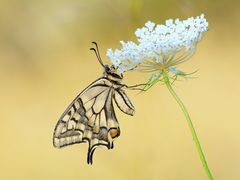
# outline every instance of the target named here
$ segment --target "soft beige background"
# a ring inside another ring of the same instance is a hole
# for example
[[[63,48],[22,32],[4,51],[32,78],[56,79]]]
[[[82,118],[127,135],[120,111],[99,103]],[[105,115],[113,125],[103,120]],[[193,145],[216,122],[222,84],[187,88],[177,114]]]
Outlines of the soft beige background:
[[[135,40],[133,34],[136,28],[142,26],[148,19],[161,24],[166,18],[185,18],[205,13],[209,23],[209,30],[205,35],[192,59],[180,68],[189,72],[198,69],[197,78],[175,83],[176,91],[184,101],[190,112],[210,167],[216,180],[240,180],[240,85],[239,81],[240,73],[239,35],[240,27],[240,3],[236,0],[166,0],[162,1],[144,0],[98,0],[87,1],[79,0],[0,0],[0,79],[1,85],[0,96],[1,104],[0,112],[1,116],[0,125],[0,180],[93,180],[98,179],[113,180],[207,180],[185,119],[179,108],[164,86],[157,85],[146,93],[140,95],[136,92],[127,92],[136,106],[136,114],[133,118],[123,114],[117,109],[117,115],[121,126],[122,134],[115,142],[115,148],[109,151],[103,147],[95,152],[94,165],[90,166],[86,164],[87,144],[75,145],[61,150],[52,148],[52,135],[54,127],[59,117],[73,98],[85,87],[102,74],[102,69],[98,63],[95,56],[89,49],[93,40],[99,43],[102,54],[106,62],[105,50],[110,47],[115,48],[119,47],[119,40]],[[130,85],[144,82],[148,79],[148,74],[134,73],[126,73],[124,82]]]

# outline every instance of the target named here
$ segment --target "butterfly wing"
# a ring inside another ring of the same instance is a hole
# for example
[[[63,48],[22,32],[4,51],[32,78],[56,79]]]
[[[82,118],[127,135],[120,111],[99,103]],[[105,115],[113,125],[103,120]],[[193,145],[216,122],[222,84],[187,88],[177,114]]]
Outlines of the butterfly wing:
[[[133,116],[135,111],[135,109],[133,105],[127,95],[123,89],[119,88],[115,90],[115,92],[113,97],[115,101],[115,102],[120,110],[126,114]]]
[[[104,78],[100,78],[91,84],[76,97],[63,114],[60,118],[55,128],[53,138],[53,143],[56,148],[62,148],[62,147],[78,143],[89,142],[88,157],[88,163],[92,163],[92,157],[95,150],[98,146],[105,146],[109,149],[113,147],[113,139],[120,135],[120,131],[118,123],[115,114],[112,102],[112,98],[115,90],[112,87],[112,83],[108,79]]]

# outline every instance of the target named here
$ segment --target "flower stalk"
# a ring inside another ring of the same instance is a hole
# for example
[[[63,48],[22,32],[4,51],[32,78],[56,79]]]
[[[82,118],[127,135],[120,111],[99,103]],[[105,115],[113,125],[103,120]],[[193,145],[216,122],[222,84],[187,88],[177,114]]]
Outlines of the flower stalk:
[[[194,141],[199,155],[203,166],[207,175],[209,179],[209,180],[213,180],[213,177],[209,168],[206,160],[202,149],[196,132],[194,127],[190,116],[187,110],[187,109],[172,87],[171,83],[167,74],[163,69],[162,73],[164,82],[168,89],[171,94],[177,102],[184,114],[187,121],[189,127],[191,131],[192,136]]]

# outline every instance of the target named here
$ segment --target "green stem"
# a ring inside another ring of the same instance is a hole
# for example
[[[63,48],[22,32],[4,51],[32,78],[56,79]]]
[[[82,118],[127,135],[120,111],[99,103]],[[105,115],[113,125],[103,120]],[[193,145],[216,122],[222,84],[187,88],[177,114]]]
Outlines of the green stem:
[[[213,177],[209,168],[203,152],[198,138],[195,130],[190,116],[185,106],[173,89],[170,82],[168,77],[166,73],[166,72],[163,71],[163,73],[164,81],[167,87],[170,92],[181,108],[185,116],[189,127],[191,131],[192,136],[198,151],[202,164],[209,179],[209,180],[213,180]]]

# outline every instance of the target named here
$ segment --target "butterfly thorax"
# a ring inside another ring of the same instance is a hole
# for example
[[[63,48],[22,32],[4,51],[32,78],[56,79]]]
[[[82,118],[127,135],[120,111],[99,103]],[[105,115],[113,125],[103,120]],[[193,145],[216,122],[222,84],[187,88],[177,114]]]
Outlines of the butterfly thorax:
[[[119,83],[122,81],[123,77],[124,76],[120,73],[118,73],[117,69],[112,65],[110,68],[109,65],[105,65],[104,68],[104,73],[103,73],[105,77],[111,81],[113,81]]]

